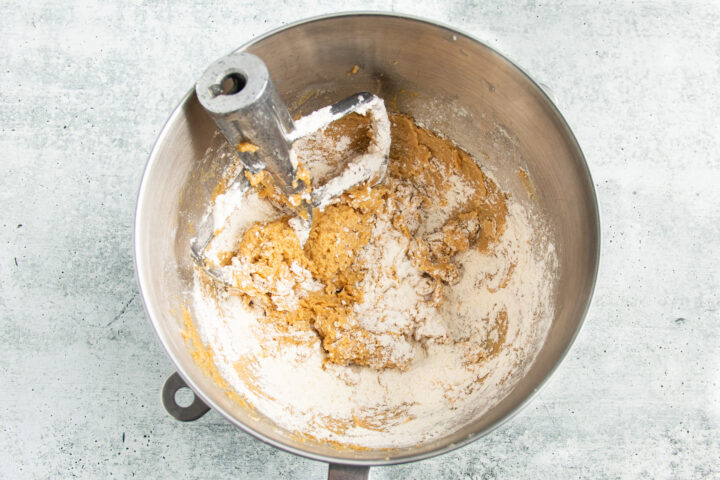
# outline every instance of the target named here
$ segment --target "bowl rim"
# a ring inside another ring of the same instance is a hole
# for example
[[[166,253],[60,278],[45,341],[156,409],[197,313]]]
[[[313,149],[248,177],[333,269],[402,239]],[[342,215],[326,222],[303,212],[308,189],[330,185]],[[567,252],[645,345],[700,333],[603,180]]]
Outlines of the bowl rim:
[[[597,229],[594,257],[593,274],[585,306],[576,328],[557,360],[534,390],[502,417],[484,428],[474,432],[461,440],[426,452],[390,458],[367,459],[319,454],[295,447],[269,437],[238,420],[206,395],[183,368],[169,347],[170,342],[165,339],[153,316],[152,308],[147,304],[143,290],[146,273],[138,249],[141,233],[140,220],[142,216],[141,207],[148,188],[147,173],[155,162],[159,148],[169,131],[168,127],[183,113],[183,108],[194,93],[194,88],[190,89],[173,110],[160,131],[144,167],[136,200],[133,233],[133,257],[135,269],[135,276],[146,314],[164,350],[185,382],[202,401],[244,432],[265,443],[286,452],[310,459],[329,463],[364,467],[403,464],[435,457],[463,447],[494,431],[512,419],[534,399],[561,365],[575,342],[585,321],[592,302],[597,281],[601,254],[601,228],[596,188],[586,158],[572,129],[544,87],[510,59],[474,36],[444,23],[405,13],[374,11],[346,11],[314,16],[276,27],[248,41],[232,52],[244,51],[257,43],[283,31],[297,26],[336,18],[366,16],[389,17],[412,21],[442,28],[457,35],[461,35],[482,46],[516,69],[532,85],[538,89],[551,106],[578,151],[582,170],[586,176],[593,201],[591,206],[594,211],[593,222]]]

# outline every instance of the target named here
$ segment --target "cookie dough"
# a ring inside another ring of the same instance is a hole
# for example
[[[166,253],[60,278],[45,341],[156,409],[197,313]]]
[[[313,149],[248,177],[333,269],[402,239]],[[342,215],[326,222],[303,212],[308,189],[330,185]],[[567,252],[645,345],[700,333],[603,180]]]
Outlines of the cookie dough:
[[[316,210],[308,239],[303,248],[288,221],[291,216],[284,216],[269,222],[257,222],[244,233],[237,250],[220,253],[224,266],[237,265],[232,271],[237,293],[247,301],[261,305],[268,320],[283,329],[303,329],[315,332],[320,338],[329,362],[348,365],[406,369],[413,357],[398,357],[387,350],[395,346],[383,340],[380,335],[361,326],[355,311],[355,306],[364,302],[362,284],[369,272],[383,267],[368,263],[359,254],[361,249],[372,242],[383,242],[383,236],[393,235],[405,238],[406,254],[423,275],[417,287],[428,304],[438,308],[444,301],[443,288],[458,283],[460,266],[455,261],[455,255],[471,248],[485,250],[499,238],[503,231],[507,212],[504,196],[495,183],[485,175],[468,154],[451,142],[415,124],[411,118],[396,114],[391,116],[391,147],[388,177],[383,184],[371,188],[365,185],[355,187],[321,210]],[[350,151],[361,152],[369,143],[368,118],[355,114],[335,122],[326,132],[332,144],[344,143]],[[284,201],[274,188],[270,176],[263,174],[251,182],[259,189],[260,195],[282,208]],[[390,333],[412,340],[413,324]],[[388,220],[388,232],[374,229],[379,218]],[[452,189],[458,185],[463,185],[462,193]]]

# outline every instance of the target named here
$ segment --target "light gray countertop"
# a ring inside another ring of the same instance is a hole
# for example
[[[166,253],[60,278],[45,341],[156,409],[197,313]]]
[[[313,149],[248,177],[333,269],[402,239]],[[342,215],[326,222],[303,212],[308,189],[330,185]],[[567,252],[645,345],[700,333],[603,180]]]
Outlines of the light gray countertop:
[[[284,453],[249,437],[213,411],[196,423],[180,424],[164,413],[159,388],[173,369],[145,316],[133,273],[132,228],[136,193],[147,156],[164,121],[209,62],[267,30],[309,16],[343,10],[392,10],[438,20],[474,35],[509,56],[537,80],[551,86],[586,155],[598,191],[603,235],[601,268],[591,310],[571,353],[538,397],[513,420],[483,439],[452,453],[418,463],[371,470],[375,478],[720,478],[720,3],[655,1],[481,2],[472,1],[298,2],[267,0],[260,2],[67,2],[10,0],[0,4],[0,204],[0,404],[0,478],[70,478],[324,478],[326,465]]]

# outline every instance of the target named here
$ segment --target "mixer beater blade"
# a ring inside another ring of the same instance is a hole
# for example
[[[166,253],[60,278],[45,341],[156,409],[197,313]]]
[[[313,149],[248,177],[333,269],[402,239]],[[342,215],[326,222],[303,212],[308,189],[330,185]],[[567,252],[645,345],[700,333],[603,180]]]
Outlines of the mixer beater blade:
[[[294,202],[297,218],[306,232],[310,230],[314,208],[322,207],[349,188],[364,182],[374,185],[385,179],[390,147],[390,124],[383,100],[370,93],[358,93],[294,121],[276,89],[265,64],[259,57],[245,52],[231,54],[216,61],[205,71],[196,85],[196,92],[199,102],[211,116],[236,153],[244,168],[252,174],[265,170],[270,174],[277,187]],[[352,112],[371,117],[371,142],[366,152],[348,163],[340,174],[321,185],[310,188],[303,179],[298,178],[298,160],[292,146],[297,140],[320,130]],[[191,254],[196,263],[216,280],[227,283],[220,269],[207,264],[204,253],[214,236],[211,218],[198,227],[198,233],[191,245]],[[251,185],[242,171],[228,188],[244,193]],[[299,235],[300,240],[303,245],[307,235]]]

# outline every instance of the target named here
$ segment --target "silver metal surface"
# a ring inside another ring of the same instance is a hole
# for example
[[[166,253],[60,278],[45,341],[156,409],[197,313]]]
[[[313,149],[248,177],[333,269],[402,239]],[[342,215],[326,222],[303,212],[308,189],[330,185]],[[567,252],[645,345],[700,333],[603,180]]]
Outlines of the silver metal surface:
[[[236,147],[247,141],[259,149],[251,152],[235,151],[245,167],[254,174],[263,169],[269,171],[279,187],[288,194],[300,192],[306,187],[296,178],[297,166],[291,155],[292,146],[295,141],[314,132],[347,115],[357,111],[375,100],[376,96],[367,92],[356,93],[328,107],[321,121],[311,122],[304,128],[298,128],[273,83],[265,63],[258,56],[245,52],[236,52],[219,59],[208,67],[196,84],[195,89],[198,101],[210,114],[230,145]],[[317,205],[326,200],[324,196],[315,198],[313,203]]]
[[[305,186],[296,182],[296,166],[292,162],[290,152],[293,144],[288,135],[295,130],[292,118],[276,89],[266,66],[260,58],[247,52],[238,52],[219,59],[209,66],[198,81],[195,88],[198,99],[203,107],[208,111],[231,146],[235,147],[245,142],[250,142],[259,148],[254,152],[246,152],[236,151],[238,156],[248,170],[254,173],[264,169],[271,173],[277,185],[289,195],[303,190]]]
[[[368,480],[369,476],[369,467],[365,466],[339,465],[337,464],[330,464],[328,472],[328,480]]]
[[[135,225],[135,258],[138,279],[146,309],[160,340],[181,376],[203,401],[245,431],[270,444],[296,454],[323,461],[355,465],[381,465],[418,460],[452,450],[488,433],[511,417],[537,392],[566,354],[581,325],[592,296],[599,259],[599,222],[594,187],[582,153],[564,119],[541,88],[515,65],[484,44],[450,28],[422,20],[391,15],[355,14],[321,18],[285,27],[251,42],[244,49],[264,59],[279,92],[295,115],[310,111],[359,91],[369,91],[385,99],[391,109],[410,114],[428,127],[448,136],[469,151],[505,190],[543,220],[555,243],[558,260],[558,272],[553,299],[556,313],[546,341],[531,368],[505,399],[468,424],[426,444],[391,450],[348,450],[308,440],[300,440],[268,419],[233,402],[193,361],[182,337],[181,304],[192,312],[192,300],[187,296],[192,280],[193,263],[186,248],[220,175],[221,167],[211,161],[202,161],[205,150],[219,147],[216,127],[192,91],[181,103],[162,130],[148,162],[139,193]],[[537,194],[531,200],[517,174],[518,167],[527,170]],[[346,73],[356,63],[361,71],[349,77]]]

